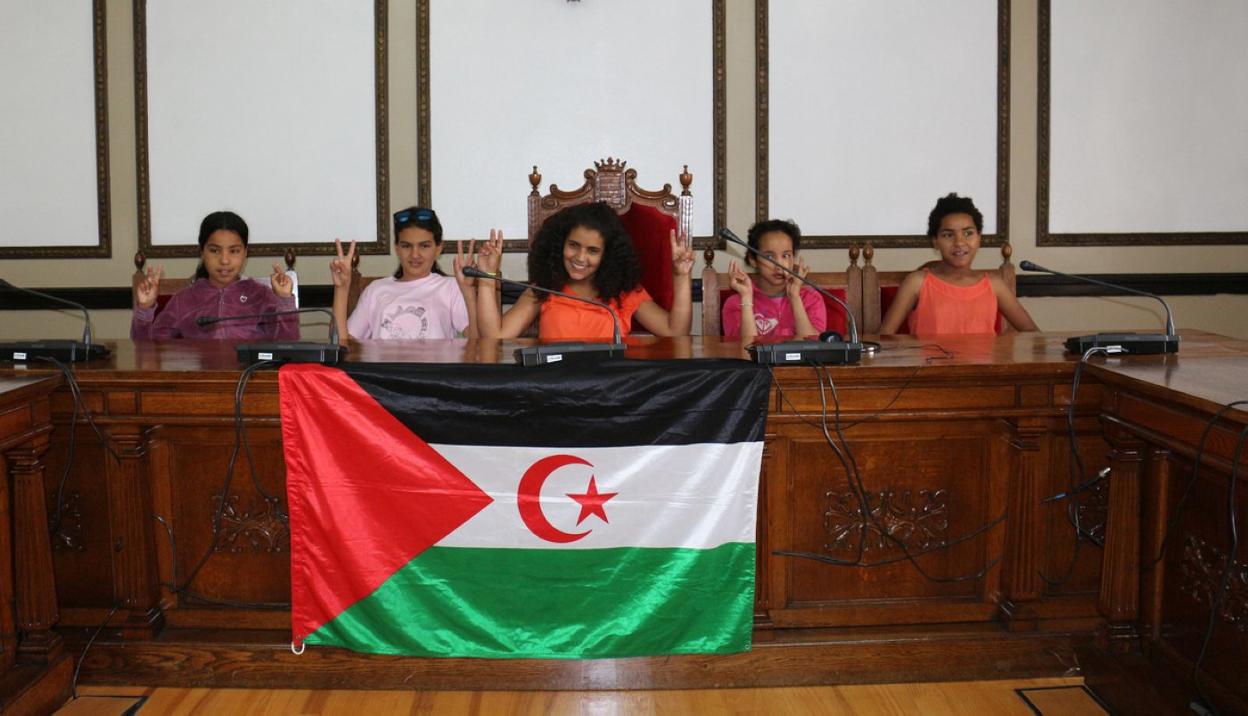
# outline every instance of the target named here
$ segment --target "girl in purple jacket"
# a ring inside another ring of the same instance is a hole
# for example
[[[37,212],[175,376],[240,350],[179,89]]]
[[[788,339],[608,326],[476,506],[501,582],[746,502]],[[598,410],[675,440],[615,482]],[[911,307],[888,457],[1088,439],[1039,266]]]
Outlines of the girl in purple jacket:
[[[248,227],[244,220],[233,212],[219,211],[209,214],[201,223],[198,239],[202,257],[192,284],[174,294],[157,316],[156,307],[163,267],[148,267],[143,280],[135,285],[131,337],[136,340],[174,338],[241,339],[297,339],[299,331],[298,314],[218,322],[203,326],[196,324],[199,317],[242,316],[296,309],[292,281],[275,262],[269,285],[241,276],[247,257]]]

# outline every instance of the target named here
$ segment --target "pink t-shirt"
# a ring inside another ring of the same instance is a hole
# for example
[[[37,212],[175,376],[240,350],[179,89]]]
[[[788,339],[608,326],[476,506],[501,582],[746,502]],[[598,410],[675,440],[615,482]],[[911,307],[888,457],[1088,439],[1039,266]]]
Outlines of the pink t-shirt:
[[[754,284],[753,293],[753,311],[757,338],[773,338],[787,336],[794,336],[796,328],[792,309],[787,294],[776,297],[766,295]],[[826,330],[827,322],[825,302],[821,295],[809,287],[803,287],[800,294],[802,302],[813,328],[818,332]],[[723,333],[725,337],[739,337],[741,322],[741,297],[735,293],[726,300],[722,310]]]
[[[357,340],[382,339],[412,340],[453,338],[465,331],[468,325],[467,306],[455,278],[431,273],[423,278],[410,281],[400,281],[391,276],[375,280],[366,287],[347,323],[348,333]]]

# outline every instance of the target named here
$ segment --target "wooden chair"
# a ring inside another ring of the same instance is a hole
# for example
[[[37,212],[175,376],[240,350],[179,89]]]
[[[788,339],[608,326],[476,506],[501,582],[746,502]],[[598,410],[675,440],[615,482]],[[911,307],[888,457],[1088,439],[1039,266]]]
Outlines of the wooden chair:
[[[862,300],[863,268],[857,265],[860,251],[856,245],[847,250],[850,261],[845,271],[812,273],[807,277],[815,284],[842,299],[849,307],[862,333]],[[703,279],[702,314],[702,335],[723,336],[722,308],[727,299],[733,294],[727,273],[717,274],[712,271],[713,280],[708,283],[707,277]],[[843,308],[825,297],[824,301],[828,320],[827,329],[848,336],[848,325]],[[713,260],[713,249],[707,248],[712,257],[707,261]]]
[[[531,245],[543,222],[551,215],[569,206],[596,201],[603,201],[615,209],[632,238],[643,268],[642,284],[658,304],[670,311],[672,304],[671,255],[669,232],[676,229],[678,238],[688,246],[691,240],[692,200],[690,188],[693,179],[686,164],[679,178],[682,189],[679,196],[673,194],[670,182],[657,191],[644,190],[636,184],[637,170],[626,168],[626,161],[610,158],[594,162],[594,168],[585,170],[583,186],[571,191],[564,191],[552,183],[544,196],[539,190],[542,177],[535,165],[529,177],[531,188],[528,198],[528,237]]]
[[[873,265],[874,249],[869,242],[863,246],[862,253],[864,259],[862,304],[863,316],[860,331],[864,334],[878,334],[883,317],[891,305],[901,283],[911,271],[899,271],[879,272]],[[1000,249],[1003,260],[997,270],[1011,291],[1016,292],[1016,271],[1011,261],[1012,249],[1006,242]],[[996,328],[999,334],[1013,329],[999,313]],[[908,325],[904,322],[898,333],[909,333]]]
[[[194,277],[180,278],[162,277],[160,282],[159,293],[156,306],[156,315],[161,312],[173,294],[194,282]],[[292,249],[287,249],[283,257],[286,268],[285,272],[292,280],[296,308],[299,307],[299,288],[298,275],[294,268],[297,257]],[[143,280],[147,258],[143,252],[137,252],[133,260],[136,270],[132,277],[132,290]],[[269,284],[269,275],[265,274],[260,276],[252,276],[253,280]]]

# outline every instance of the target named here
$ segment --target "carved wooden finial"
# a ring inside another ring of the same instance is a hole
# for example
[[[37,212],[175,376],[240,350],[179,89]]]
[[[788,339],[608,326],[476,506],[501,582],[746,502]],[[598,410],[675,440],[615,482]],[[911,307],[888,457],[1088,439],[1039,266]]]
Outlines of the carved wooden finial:
[[[146,259],[145,254],[141,251],[135,253],[133,260],[136,270],[143,271],[146,263]]]
[[[351,267],[353,271],[357,270],[361,258],[361,254],[357,251],[352,257],[351,262]]]
[[[293,270],[296,262],[296,255],[293,248],[287,248],[284,254],[284,260],[288,271],[289,270]]]
[[[535,164],[532,171],[529,176],[529,180],[532,188],[531,193],[536,195],[540,193],[538,189],[542,176],[538,171],[537,167]]]
[[[693,177],[689,171],[686,163],[682,172],[679,176],[679,178],[682,188],[682,196],[686,195],[690,195],[690,188]]]
[[[704,251],[703,255],[706,266],[709,267],[713,266],[715,252],[712,244],[708,244]]]
[[[863,248],[862,252],[864,259],[864,265],[871,265],[873,260],[874,250],[870,242],[866,242]]]
[[[1011,244],[1007,242],[1002,244],[1001,248],[1001,252],[1003,259],[1007,262],[1009,261],[1012,255],[1012,249]]]
[[[850,265],[852,266],[856,266],[861,252],[861,250],[858,244],[854,244],[849,247]]]

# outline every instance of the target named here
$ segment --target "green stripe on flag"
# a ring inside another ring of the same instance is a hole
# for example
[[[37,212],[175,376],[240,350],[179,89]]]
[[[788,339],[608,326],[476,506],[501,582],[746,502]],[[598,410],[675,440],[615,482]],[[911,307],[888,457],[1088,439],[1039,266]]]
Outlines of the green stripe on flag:
[[[753,614],[755,544],[729,543],[712,549],[640,548],[525,550],[433,547],[421,553],[370,594],[307,637],[307,644],[343,647],[362,652],[452,657],[604,658],[689,653],[733,653],[750,649]]]

